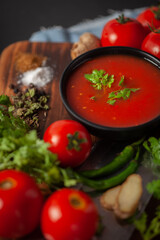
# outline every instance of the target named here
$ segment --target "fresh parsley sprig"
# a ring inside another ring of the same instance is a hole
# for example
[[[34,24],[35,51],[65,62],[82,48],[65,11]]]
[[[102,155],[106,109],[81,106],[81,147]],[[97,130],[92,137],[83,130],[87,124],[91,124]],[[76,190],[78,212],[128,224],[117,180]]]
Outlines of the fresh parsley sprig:
[[[97,90],[107,89],[108,88],[110,89],[115,80],[114,75],[110,75],[103,70],[102,69],[100,70],[94,69],[91,74],[86,74],[84,75],[87,80],[91,82],[93,87]],[[127,88],[123,87],[124,83],[124,75],[122,75],[118,85],[119,89],[115,91],[109,93],[107,103],[113,106],[117,99],[121,99],[125,100],[129,98],[132,92],[135,92],[139,90],[141,88]],[[91,99],[95,100],[95,95],[93,99],[92,97]]]
[[[112,84],[114,81],[114,75],[110,75],[103,70],[102,69],[100,70],[94,69],[91,74],[86,74],[84,75],[86,79],[90,81],[91,82],[93,87],[98,90],[100,90],[104,89],[108,87],[109,88],[111,88]]]
[[[130,96],[131,92],[135,92],[139,90],[141,88],[123,88],[125,89],[121,89],[111,92],[111,94],[110,92],[108,96],[109,100],[106,102],[112,105],[116,102],[116,99],[118,99],[122,98],[124,100],[128,99]]]
[[[119,82],[118,86],[123,86],[124,80],[124,74],[121,78],[120,82]]]
[[[121,78],[121,79],[118,85],[121,88],[117,90],[110,93],[109,92],[108,98],[110,99],[106,102],[110,104],[111,105],[115,105],[113,104],[117,101],[115,100],[118,99],[122,98],[124,100],[128,99],[130,96],[131,92],[135,92],[139,90],[141,88],[122,88],[124,84],[124,74]]]

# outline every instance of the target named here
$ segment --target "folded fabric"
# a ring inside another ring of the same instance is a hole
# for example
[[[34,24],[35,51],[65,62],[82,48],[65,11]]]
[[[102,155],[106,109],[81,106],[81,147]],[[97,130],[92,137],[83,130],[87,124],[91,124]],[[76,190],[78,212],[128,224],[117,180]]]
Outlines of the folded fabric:
[[[102,36],[101,35],[102,30],[106,22],[112,19],[117,17],[121,14],[123,13],[126,17],[135,18],[136,18],[139,13],[145,9],[145,7],[143,8],[134,9],[132,10],[126,9],[122,11],[116,11],[110,10],[111,15],[110,13],[108,16],[99,17],[93,20],[87,20],[75,25],[68,28],[64,28],[60,26],[55,26],[48,28],[44,28],[44,27],[39,31],[32,34],[29,40],[33,42],[74,42],[78,41],[80,35],[85,32],[89,32],[94,34],[98,37]]]

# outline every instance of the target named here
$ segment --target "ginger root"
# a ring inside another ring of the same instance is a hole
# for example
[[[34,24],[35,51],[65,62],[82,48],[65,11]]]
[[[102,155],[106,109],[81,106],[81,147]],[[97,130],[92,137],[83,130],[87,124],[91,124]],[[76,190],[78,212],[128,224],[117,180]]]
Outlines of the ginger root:
[[[142,187],[142,179],[140,175],[136,174],[131,174],[123,184],[117,197],[116,203],[114,209],[114,211],[115,215],[121,219],[125,219],[131,217],[135,212],[138,206],[140,199],[142,195],[143,188]]]
[[[97,48],[101,46],[100,41],[100,39],[94,35],[88,32],[84,33],[80,36],[79,41],[74,43],[71,50],[71,56],[72,60],[82,54],[90,50]]]
[[[123,184],[108,190],[102,194],[100,198],[100,202],[101,206],[108,210],[113,210],[115,216],[121,219],[126,219],[132,216],[135,212],[139,204],[139,202],[141,198],[143,190],[142,183],[142,177],[138,174],[131,174],[125,181]]]
[[[100,202],[101,206],[108,210],[113,210],[115,206],[117,197],[121,188],[121,186],[119,185],[117,186],[112,188],[103,193],[100,198]]]

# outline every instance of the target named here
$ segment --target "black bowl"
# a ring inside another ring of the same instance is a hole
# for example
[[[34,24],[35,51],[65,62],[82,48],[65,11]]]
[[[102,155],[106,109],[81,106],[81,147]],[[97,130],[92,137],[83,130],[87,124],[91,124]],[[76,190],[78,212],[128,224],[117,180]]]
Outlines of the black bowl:
[[[90,60],[99,56],[106,55],[114,54],[116,55],[121,54],[125,54],[134,56],[142,58],[147,61],[154,65],[158,68],[160,69],[160,60],[157,58],[146,52],[142,51],[138,49],[127,47],[101,47],[103,48],[98,48],[87,52],[81,55],[72,61],[63,72],[60,82],[60,93],[62,101],[66,109],[70,115],[73,119],[78,121],[84,125],[89,131],[92,134],[96,136],[101,138],[108,137],[114,140],[128,140],[137,139],[144,136],[144,135],[152,133],[153,129],[159,125],[160,121],[160,115],[157,117],[143,124],[137,126],[129,127],[109,127],[101,125],[99,125],[89,121],[76,113],[69,104],[67,100],[66,91],[67,82],[72,72],[82,64]]]

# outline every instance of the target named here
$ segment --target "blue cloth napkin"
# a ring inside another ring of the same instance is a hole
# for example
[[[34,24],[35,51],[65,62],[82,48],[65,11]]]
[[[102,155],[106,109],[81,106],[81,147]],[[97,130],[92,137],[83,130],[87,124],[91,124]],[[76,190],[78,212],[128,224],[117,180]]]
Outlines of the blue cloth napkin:
[[[145,9],[145,7],[143,8],[139,8],[131,10],[127,9],[126,9],[122,11],[116,11],[110,10],[109,13],[111,13],[107,16],[99,17],[93,20],[86,20],[80,23],[75,25],[68,28],[64,28],[60,26],[55,26],[48,28],[44,28],[44,27],[39,31],[32,34],[29,40],[33,42],[74,42],[78,41],[80,35],[85,32],[89,32],[94,34],[98,37],[102,36],[101,35],[102,30],[106,22],[112,19],[117,17],[121,14],[123,13],[126,17],[135,18],[136,18],[139,13]]]

